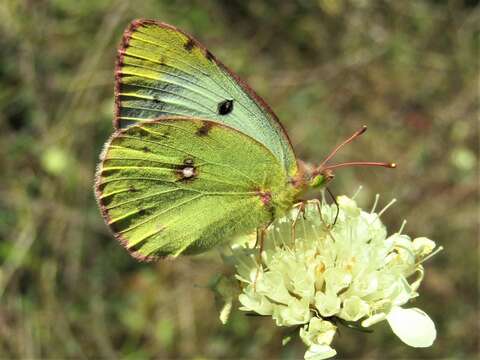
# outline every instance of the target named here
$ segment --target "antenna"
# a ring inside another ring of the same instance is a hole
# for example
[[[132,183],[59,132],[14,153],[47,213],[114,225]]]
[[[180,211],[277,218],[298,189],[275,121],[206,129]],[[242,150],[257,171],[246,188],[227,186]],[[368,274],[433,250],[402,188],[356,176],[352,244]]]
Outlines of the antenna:
[[[355,162],[347,162],[328,166],[321,169],[322,171],[335,169],[338,168],[352,166],[377,166],[391,168],[395,168],[397,167],[396,163],[380,162],[379,162],[357,161]]]
[[[354,133],[348,138],[336,147],[334,149],[324,160],[318,167],[319,168],[323,168],[323,167],[330,159],[334,157],[337,152],[343,147],[367,131],[367,126],[363,125],[361,129],[358,130]]]
[[[333,158],[341,148],[348,144],[357,138],[361,135],[366,132],[368,126],[363,125],[360,129],[356,131],[348,138],[334,148],[332,152],[328,155],[318,167],[314,169],[313,174],[316,175],[324,172],[330,170],[351,166],[376,166],[390,168],[395,168],[397,167],[396,163],[384,162],[359,161],[347,162],[331,165],[326,166],[327,162]]]

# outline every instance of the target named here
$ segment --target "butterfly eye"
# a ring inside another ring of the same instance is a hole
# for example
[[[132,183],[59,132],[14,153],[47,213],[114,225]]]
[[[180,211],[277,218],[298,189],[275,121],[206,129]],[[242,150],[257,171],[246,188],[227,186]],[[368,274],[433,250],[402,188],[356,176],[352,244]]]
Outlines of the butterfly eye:
[[[226,115],[230,113],[233,109],[233,100],[227,100],[220,102],[218,105],[218,114],[221,115]]]

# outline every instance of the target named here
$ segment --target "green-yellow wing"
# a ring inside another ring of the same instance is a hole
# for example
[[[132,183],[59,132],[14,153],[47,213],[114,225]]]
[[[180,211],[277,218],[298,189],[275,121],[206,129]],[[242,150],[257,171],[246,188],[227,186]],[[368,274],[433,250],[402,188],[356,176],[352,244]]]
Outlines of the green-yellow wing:
[[[288,181],[284,168],[270,150],[252,138],[227,126],[211,121],[189,118],[175,117],[143,122],[117,131],[106,144],[96,176],[96,196],[105,220],[117,238],[135,257],[146,260],[162,256],[195,253],[205,251],[222,241],[230,240],[234,235],[245,233],[269,222],[292,205],[295,191]]]
[[[242,132],[255,139],[269,149],[280,162],[291,177],[297,173],[296,159],[288,138],[273,111],[250,87],[211,54],[207,49],[191,36],[170,25],[152,20],[134,20],[124,33],[117,60],[115,97],[116,103],[116,117],[114,122],[115,128],[122,128],[131,124],[164,116],[186,116],[204,118],[227,125]]]

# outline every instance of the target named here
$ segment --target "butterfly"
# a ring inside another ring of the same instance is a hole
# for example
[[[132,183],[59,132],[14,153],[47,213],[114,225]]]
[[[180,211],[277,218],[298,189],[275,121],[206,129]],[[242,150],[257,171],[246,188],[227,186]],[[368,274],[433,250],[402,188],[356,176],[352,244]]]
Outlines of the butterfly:
[[[290,140],[275,114],[265,101],[196,39],[173,26],[154,20],[139,19],[132,22],[125,31],[118,51],[115,73],[115,115],[113,123],[116,130],[104,146],[96,173],[95,195],[103,217],[114,235],[133,256],[141,260],[153,260],[161,257],[201,253],[238,235],[245,234],[266,226],[289,211],[307,189],[323,187],[333,176],[332,169],[348,165],[371,164],[392,167],[389,163],[349,163],[326,166],[326,162],[344,145],[364,131],[360,130],[335,149],[320,166],[312,167],[296,159]]]

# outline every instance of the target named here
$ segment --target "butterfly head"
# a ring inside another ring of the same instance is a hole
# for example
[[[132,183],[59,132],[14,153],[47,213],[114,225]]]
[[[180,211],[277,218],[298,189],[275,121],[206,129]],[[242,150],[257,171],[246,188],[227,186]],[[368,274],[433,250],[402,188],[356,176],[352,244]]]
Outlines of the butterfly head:
[[[294,187],[301,189],[304,191],[308,189],[320,189],[325,187],[329,182],[333,180],[334,176],[334,172],[332,170],[328,169],[320,172],[318,168],[311,164],[298,160],[299,168],[300,170],[297,176],[293,180]]]
[[[327,170],[323,172],[318,174],[312,173],[311,177],[310,175],[309,187],[314,188],[322,188],[326,186],[334,177],[334,175],[333,171],[327,169]]]

